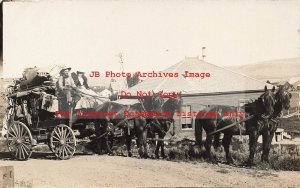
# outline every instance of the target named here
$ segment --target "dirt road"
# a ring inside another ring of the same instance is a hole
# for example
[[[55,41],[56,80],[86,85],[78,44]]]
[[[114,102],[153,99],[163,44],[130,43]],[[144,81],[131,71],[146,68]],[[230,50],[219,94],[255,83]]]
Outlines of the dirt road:
[[[174,162],[162,160],[142,159],[114,156],[78,155],[70,160],[63,161],[51,159],[45,159],[38,158],[25,161],[0,160],[0,166],[10,165],[14,166],[16,187],[125,187],[174,186],[178,187],[181,186],[214,187],[284,187],[300,187],[300,172],[286,172],[266,171],[233,167],[226,165],[216,165],[205,163],[196,163]]]

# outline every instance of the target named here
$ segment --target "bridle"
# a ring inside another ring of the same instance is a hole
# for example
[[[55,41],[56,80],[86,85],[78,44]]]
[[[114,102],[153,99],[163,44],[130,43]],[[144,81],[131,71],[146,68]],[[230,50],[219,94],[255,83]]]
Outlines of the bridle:
[[[281,108],[284,108],[284,105],[287,103],[289,103],[289,101],[285,101],[285,100],[289,100],[292,96],[290,95],[292,94],[287,91],[283,89],[280,89],[275,95],[276,99],[277,97],[277,102],[281,103]]]
[[[268,101],[272,106],[274,106],[276,102],[276,99],[272,92],[268,91],[269,92],[266,92],[259,97],[261,99],[264,106],[265,108],[266,104],[266,99],[264,98],[268,97],[269,98],[267,99],[271,101]],[[272,113],[266,116],[265,114],[264,116],[264,113],[260,116],[264,119],[269,119],[271,116],[273,112]]]
[[[153,121],[155,126],[164,134],[168,133],[162,128],[163,126],[160,121],[157,117],[154,117],[152,121]],[[152,101],[152,105],[154,108],[154,102],[155,102],[159,101],[160,103],[160,107],[163,108],[163,105],[166,105],[166,103],[164,103],[164,99],[159,97],[160,96],[154,96],[157,97],[153,100]],[[170,107],[177,107],[178,104],[180,104],[181,100],[171,98],[168,100],[176,100],[176,103],[170,102],[172,103],[167,105],[173,105]],[[172,123],[174,120],[171,118],[166,118],[168,119],[163,119],[161,120],[165,123],[162,123],[168,126],[168,124]],[[155,109],[154,109],[152,110],[157,110]]]
[[[155,110],[156,110],[155,107],[156,104],[159,103],[159,107],[162,108],[164,102],[163,98],[161,98],[158,96],[153,96],[151,101],[152,107],[152,111]]]

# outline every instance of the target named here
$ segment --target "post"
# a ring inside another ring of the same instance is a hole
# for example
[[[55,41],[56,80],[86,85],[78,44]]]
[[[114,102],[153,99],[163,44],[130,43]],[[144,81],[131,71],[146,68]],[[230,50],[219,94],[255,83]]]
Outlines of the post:
[[[69,127],[72,128],[73,120],[73,109],[72,104],[69,104],[69,113],[70,111],[69,116]]]
[[[300,91],[299,91],[298,104],[298,119],[300,116]],[[300,31],[300,30],[299,29],[299,31]]]
[[[0,169],[0,187],[11,188],[15,187],[14,186],[14,170],[13,166],[1,166]]]

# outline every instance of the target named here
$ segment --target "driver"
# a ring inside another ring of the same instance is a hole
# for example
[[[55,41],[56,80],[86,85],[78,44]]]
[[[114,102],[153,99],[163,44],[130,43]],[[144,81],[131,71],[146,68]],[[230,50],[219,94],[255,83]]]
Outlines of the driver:
[[[76,86],[72,78],[69,74],[71,68],[65,68],[60,71],[60,76],[57,82],[57,84],[58,96],[61,98],[59,108],[60,111],[65,111],[66,113],[69,109],[69,107],[72,103],[72,97],[71,92],[72,90],[76,90]]]

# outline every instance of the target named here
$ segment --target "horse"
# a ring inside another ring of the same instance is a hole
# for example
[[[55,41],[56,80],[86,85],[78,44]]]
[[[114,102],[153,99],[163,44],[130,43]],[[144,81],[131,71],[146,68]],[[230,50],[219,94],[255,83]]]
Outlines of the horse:
[[[134,116],[130,115],[130,113],[137,113],[146,112],[153,109],[158,108],[160,104],[160,100],[157,100],[158,96],[154,95],[153,96],[144,98],[143,99],[139,99],[140,103],[130,105],[126,105],[120,104],[115,101],[109,101],[104,103],[97,108],[96,107],[96,112],[115,112],[115,116],[107,116],[103,118],[97,120],[97,126],[96,133],[98,137],[102,135],[107,132],[112,136],[115,129],[122,129],[124,133],[125,137],[128,154],[129,158],[132,156],[131,147],[131,143],[134,135],[136,136],[136,140],[140,157],[146,158],[148,157],[147,146],[146,137],[147,139],[146,128],[147,121],[144,116],[140,115]],[[106,145],[108,152],[111,153],[110,146]],[[98,142],[98,147],[104,143]],[[105,137],[104,141],[107,142],[108,137]]]
[[[162,116],[156,117],[149,119],[147,133],[149,133],[147,137],[152,138],[154,137],[156,132],[158,135],[159,141],[157,141],[155,152],[155,157],[159,159],[159,150],[161,147],[161,155],[163,158],[167,158],[166,157],[164,149],[164,142],[163,140],[170,128],[172,123],[174,122],[173,116],[174,116],[176,110],[181,107],[182,101],[179,94],[175,97],[170,97],[163,105],[161,109],[161,112],[168,113],[166,116]]]
[[[138,103],[131,105],[124,105],[111,101],[103,103],[100,107],[96,109],[96,113],[97,112],[116,113],[111,116],[106,116],[96,120],[96,135],[99,136],[105,134],[103,133],[108,133],[107,136],[100,140],[101,141],[96,143],[99,151],[104,142],[109,141],[107,140],[112,138],[109,136],[114,136],[115,129],[122,129],[124,133],[128,152],[128,156],[132,157],[131,148],[127,146],[129,141],[130,142],[133,135],[137,136],[137,142],[139,150],[139,155],[143,157],[143,130],[147,122],[141,117],[125,117],[125,111],[135,112],[139,112],[143,111],[142,105]],[[106,145],[108,152],[112,154],[112,152],[110,149],[112,145]]]
[[[261,157],[261,161],[264,162],[269,162],[269,152],[271,147],[271,143],[274,136],[276,130],[280,121],[279,117],[281,116],[282,112],[284,109],[287,110],[290,108],[290,100],[292,97],[291,93],[288,92],[289,88],[289,86],[285,85],[281,86],[280,86],[278,90],[275,94],[275,99],[276,101],[274,107],[274,111],[270,118],[270,120],[268,123],[268,129],[265,133],[266,135],[263,141],[263,152]]]
[[[257,142],[258,135],[262,133],[264,137],[269,136],[264,132],[266,132],[265,123],[268,119],[274,113],[275,97],[274,91],[276,90],[274,86],[270,92],[265,86],[265,92],[256,100],[252,102],[247,104],[243,107],[247,115],[253,115],[252,118],[244,122],[221,131],[224,135],[222,142],[226,155],[226,159],[229,164],[233,163],[233,160],[229,151],[229,148],[231,141],[233,135],[249,135],[249,140],[250,152],[247,164],[252,165]],[[210,161],[215,161],[211,154],[211,148],[213,137],[210,133],[217,130],[225,127],[230,124],[238,122],[242,117],[223,116],[221,112],[235,112],[238,110],[237,107],[229,106],[213,106],[206,109],[202,110],[207,113],[212,112],[217,112],[216,118],[209,118],[207,119],[205,115],[202,117],[196,117],[195,124],[195,130],[196,144],[202,146],[202,129],[204,129],[206,133],[206,138],[205,147],[207,155]],[[220,146],[219,141],[220,131],[214,135],[214,147],[216,148]]]
[[[195,120],[195,131],[196,145],[202,146],[203,145],[202,140],[202,130],[204,129],[206,133],[206,140],[204,144],[204,145],[209,161],[214,161],[214,160],[211,154],[211,146],[213,143],[213,136],[208,134],[210,133],[217,130],[220,122],[224,119],[230,119],[233,117],[226,117],[222,116],[223,112],[236,112],[238,108],[231,106],[217,105],[213,105],[206,108],[199,112],[198,113]],[[214,136],[214,148],[218,148],[220,144],[219,141],[219,135],[217,132]]]

